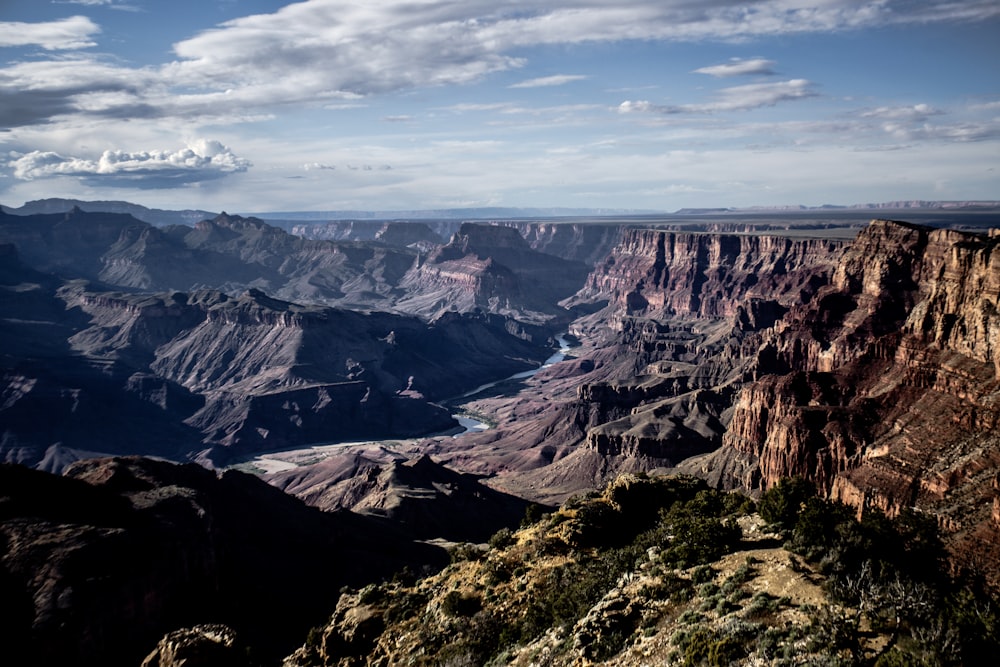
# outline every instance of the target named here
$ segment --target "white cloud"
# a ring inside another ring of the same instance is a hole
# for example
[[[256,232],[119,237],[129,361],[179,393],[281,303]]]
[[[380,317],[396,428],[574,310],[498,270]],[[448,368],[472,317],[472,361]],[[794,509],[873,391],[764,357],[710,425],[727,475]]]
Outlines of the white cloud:
[[[612,5],[585,0],[523,1],[412,2],[407,0],[346,4],[338,0],[312,0],[288,5],[275,12],[238,18],[174,44],[178,60],[163,68],[163,78],[193,90],[172,113],[189,115],[200,107],[236,106],[247,107],[325,103],[420,87],[471,83],[494,73],[523,67],[523,47],[628,40],[729,40],[761,36],[850,29],[919,19],[930,4],[938,8],[934,21],[949,17],[942,2],[921,3],[917,8],[909,2],[899,11],[895,0],[860,5],[852,0],[768,0],[750,5],[727,0],[692,3],[688,0],[626,0]],[[770,62],[760,58],[716,67],[715,73],[764,73]],[[513,87],[560,85],[580,79],[581,75],[557,75],[520,82]],[[981,2],[980,13],[987,16],[991,10]]]
[[[699,68],[693,72],[705,74],[715,77],[724,77],[748,75],[770,75],[774,74],[773,66],[775,65],[774,61],[761,58],[746,60],[734,59],[727,63]]]
[[[93,47],[97,44],[92,38],[101,31],[99,26],[86,16],[75,16],[54,21],[36,23],[14,22],[0,22],[0,47],[39,46],[47,50],[69,50]]]
[[[54,4],[66,4],[81,5],[91,7],[105,7],[112,9],[135,12],[140,11],[138,6],[117,0],[52,0]]]
[[[559,86],[576,81],[583,80],[589,77],[583,75],[555,75],[531,79],[511,85],[510,88],[530,88]]]
[[[930,117],[943,114],[943,112],[933,108],[929,105],[925,104],[917,104],[912,106],[896,107],[889,107],[885,106],[872,109],[861,112],[861,117],[891,120],[920,121],[926,120]]]
[[[140,188],[154,188],[171,187],[219,178],[234,173],[246,171],[251,165],[248,160],[238,157],[226,146],[217,141],[200,139],[177,151],[152,151],[130,152],[108,149],[96,160],[64,156],[54,152],[34,151],[16,158],[8,164],[13,170],[14,177],[21,180],[32,180],[60,176],[82,177],[88,184],[99,186],[128,186]]]
[[[671,107],[653,105],[649,100],[626,100],[619,105],[618,109],[619,113],[625,114],[632,113],[665,112],[669,112]]]
[[[803,99],[817,95],[810,81],[803,79],[794,79],[781,82],[750,84],[720,89],[716,94],[716,101],[707,103],[676,105],[656,105],[646,100],[638,101],[627,100],[618,106],[618,113],[688,114],[700,114],[735,111],[746,111],[758,108],[772,106],[782,102]]]
[[[495,103],[459,103],[445,108],[444,110],[451,111],[456,113],[473,112],[496,111],[507,109],[511,107],[511,103],[505,102],[499,102]]]
[[[284,107],[336,105],[377,94],[423,87],[472,83],[497,72],[523,67],[525,47],[639,40],[689,41],[736,40],[766,36],[856,29],[897,23],[988,19],[1000,15],[1000,5],[993,0],[972,0],[968,2],[893,0],[859,3],[854,0],[765,0],[749,4],[732,0],[623,0],[614,4],[584,0],[469,0],[465,2],[386,0],[376,3],[345,3],[340,0],[310,0],[292,3],[274,12],[237,18],[174,44],[176,61],[140,70],[83,60],[34,62],[32,78],[22,62],[0,71],[0,127],[49,122],[55,116],[74,112],[106,117],[258,118],[263,111]],[[0,45],[40,45],[49,50],[92,46],[99,27],[86,17],[73,17],[60,21],[33,24],[0,23]],[[757,58],[698,69],[715,77],[768,72],[770,61]],[[514,87],[561,85],[580,79],[582,75],[557,75],[518,82]],[[8,105],[3,102],[25,91],[46,91],[34,105],[30,99]],[[123,94],[122,80],[138,81]],[[77,69],[80,76],[67,76],[58,70]],[[87,91],[91,96],[84,104],[79,98]],[[52,86],[53,73],[63,86]]]
[[[693,105],[693,110],[704,111],[723,111],[746,110],[768,106],[773,106],[781,102],[802,99],[815,96],[815,92],[810,81],[803,79],[794,79],[786,81],[771,83],[750,84],[722,89],[719,93],[719,101],[703,105]]]

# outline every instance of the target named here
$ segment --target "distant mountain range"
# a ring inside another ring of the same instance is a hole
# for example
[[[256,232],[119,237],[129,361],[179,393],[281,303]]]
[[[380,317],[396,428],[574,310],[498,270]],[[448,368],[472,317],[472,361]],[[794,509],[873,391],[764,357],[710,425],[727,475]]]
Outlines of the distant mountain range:
[[[338,220],[392,220],[473,219],[477,220],[535,218],[565,218],[663,215],[689,216],[745,214],[868,210],[951,210],[976,211],[1000,209],[1000,200],[937,201],[925,200],[909,200],[847,205],[823,205],[819,206],[783,205],[736,208],[722,207],[682,208],[672,212],[641,209],[541,207],[524,208],[512,207],[486,207],[410,210],[381,210],[277,211],[252,213],[248,214],[287,229],[294,223],[305,223]],[[87,212],[125,213],[156,226],[167,226],[173,224],[193,225],[200,221],[215,218],[218,213],[201,210],[170,210],[154,209],[124,201],[90,201],[62,198],[49,198],[28,202],[17,208],[0,205],[0,210],[13,215],[49,214],[67,212],[75,207]]]
[[[198,222],[216,217],[217,213],[200,210],[168,210],[154,209],[124,201],[88,201],[60,198],[48,198],[28,202],[17,208],[0,205],[0,210],[8,214],[21,215],[51,214],[68,212],[75,208],[88,212],[99,212],[127,214],[145,222],[158,226],[167,226],[173,224],[183,224],[191,227]]]

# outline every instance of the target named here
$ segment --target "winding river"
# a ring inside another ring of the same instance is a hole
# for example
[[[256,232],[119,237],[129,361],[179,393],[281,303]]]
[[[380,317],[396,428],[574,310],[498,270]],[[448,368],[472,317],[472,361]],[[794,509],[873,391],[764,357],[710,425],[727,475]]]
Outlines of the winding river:
[[[373,440],[350,442],[331,443],[309,446],[298,449],[260,454],[245,463],[234,466],[247,471],[270,473],[287,470],[317,462],[330,456],[334,451],[347,447],[383,444],[388,447],[393,443],[416,442],[427,438],[449,436],[457,438],[467,434],[488,430],[491,426],[466,414],[453,415],[461,430],[452,429],[446,432],[409,439]],[[517,373],[500,380],[484,384],[472,390],[443,401],[444,405],[450,405],[480,394],[507,382],[521,380],[532,377],[540,371],[564,360],[570,349],[570,342],[562,335],[558,335],[557,340],[559,348],[537,368]]]

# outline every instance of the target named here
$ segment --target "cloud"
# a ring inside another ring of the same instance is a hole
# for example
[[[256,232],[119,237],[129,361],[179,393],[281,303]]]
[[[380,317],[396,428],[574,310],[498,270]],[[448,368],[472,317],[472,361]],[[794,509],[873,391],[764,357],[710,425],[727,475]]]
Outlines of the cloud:
[[[74,16],[54,21],[35,23],[13,22],[0,22],[0,47],[39,46],[47,50],[72,50],[92,47],[96,45],[92,37],[100,32],[100,27],[90,19],[84,16]]]
[[[165,111],[150,98],[162,87],[153,71],[146,69],[126,69],[103,63],[90,56],[76,55],[50,60],[18,62],[0,70],[0,127],[14,127],[46,123],[58,116],[78,114],[116,118],[127,117],[154,117],[162,115]]]
[[[763,36],[847,30],[909,21],[964,19],[1000,15],[1000,8],[976,1],[979,13],[953,10],[943,0],[915,3],[908,0],[889,0],[860,4],[853,0],[765,0],[751,4],[722,0],[693,3],[688,0],[625,0],[615,4],[576,0],[469,0],[465,2],[387,0],[377,3],[344,3],[339,0],[312,0],[291,4],[274,12],[235,19],[174,44],[177,61],[162,68],[163,79],[191,91],[172,113],[194,114],[198,108],[224,105],[245,108],[262,106],[320,104],[422,87],[469,84],[497,72],[519,69],[527,62],[521,55],[530,47],[639,40],[685,41],[736,40]],[[566,84],[581,75],[557,75],[513,84],[519,87]],[[756,58],[741,67],[763,69],[766,61]],[[728,69],[735,74],[741,65],[731,64]]]
[[[716,101],[707,103],[678,105],[657,105],[645,100],[636,101],[628,100],[618,105],[618,112],[623,114],[634,113],[651,113],[664,115],[679,114],[704,114],[720,112],[743,111],[772,106],[782,102],[808,98],[816,95],[811,82],[804,79],[794,79],[781,82],[750,84],[720,89],[716,94]]]
[[[933,108],[926,104],[917,104],[912,106],[896,107],[880,107],[863,111],[860,114],[861,117],[866,118],[882,119],[896,121],[924,121],[933,116],[941,115],[945,112]]]
[[[719,93],[719,101],[703,105],[694,105],[695,110],[714,111],[740,111],[776,105],[781,102],[802,99],[812,97],[817,94],[813,89],[810,81],[803,79],[795,79],[786,81],[771,83],[750,84],[722,89]]]
[[[345,3],[340,0],[306,0],[266,13],[233,19],[174,44],[175,61],[148,68],[130,68],[81,58],[18,63],[0,70],[0,104],[26,92],[24,102],[0,105],[0,126],[39,124],[70,113],[107,118],[179,117],[188,122],[234,116],[250,120],[279,107],[330,106],[379,94],[424,87],[468,84],[498,72],[521,68],[526,62],[522,55],[531,47],[639,40],[692,41],[740,40],[765,36],[840,31],[913,22],[972,21],[1000,17],[1000,4],[992,0],[922,0],[882,0],[860,4],[854,0],[763,0],[750,4],[733,0],[623,0],[614,4],[585,0],[468,0],[464,2],[387,0],[376,3]],[[79,16],[45,23],[0,23],[0,46],[39,45],[49,50],[91,47],[100,28],[88,18]],[[769,61],[759,58],[710,66],[696,71],[715,76],[769,73]],[[582,75],[557,75],[523,81],[514,87],[560,85],[581,79]],[[78,0],[92,5],[102,0]],[[123,6],[120,1],[102,6]]]
[[[445,108],[446,111],[451,111],[456,113],[473,112],[498,111],[511,108],[511,103],[505,102],[497,102],[495,103],[459,103]]]
[[[734,59],[727,63],[718,65],[704,67],[694,70],[695,73],[706,74],[715,77],[726,77],[748,75],[772,75],[775,73],[773,69],[774,61],[758,58],[749,60]]]
[[[582,75],[554,75],[551,76],[536,78],[517,83],[509,86],[509,88],[530,88],[559,86],[576,81],[583,80],[589,77]]]
[[[625,114],[632,113],[647,113],[651,112],[664,113],[670,113],[672,109],[676,109],[677,107],[658,106],[646,100],[626,100],[619,105],[618,109],[619,113]]]
[[[53,4],[68,4],[81,5],[91,7],[105,7],[112,9],[134,12],[141,11],[139,7],[119,0],[52,0]]]
[[[26,181],[59,176],[81,177],[89,186],[123,186],[141,188],[166,188],[217,179],[233,173],[244,172],[252,165],[249,161],[238,157],[226,146],[217,141],[201,139],[190,143],[187,147],[173,152],[157,151],[128,152],[117,150],[107,150],[96,160],[65,156],[52,152],[32,151],[9,162],[15,178]]]

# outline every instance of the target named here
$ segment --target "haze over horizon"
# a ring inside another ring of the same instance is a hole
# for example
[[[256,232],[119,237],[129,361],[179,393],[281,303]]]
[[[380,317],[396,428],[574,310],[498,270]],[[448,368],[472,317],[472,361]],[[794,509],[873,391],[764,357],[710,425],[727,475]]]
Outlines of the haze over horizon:
[[[466,2],[384,0],[380,2],[232,0],[166,3],[149,0],[13,0],[0,5],[0,199],[7,206],[52,197],[129,201],[155,208],[252,211],[430,209],[497,206],[672,210],[695,207],[848,204],[902,200],[995,200],[1000,198],[1000,73],[1000,5],[994,1],[888,0],[764,0],[756,3],[629,0],[612,3],[585,0]]]

